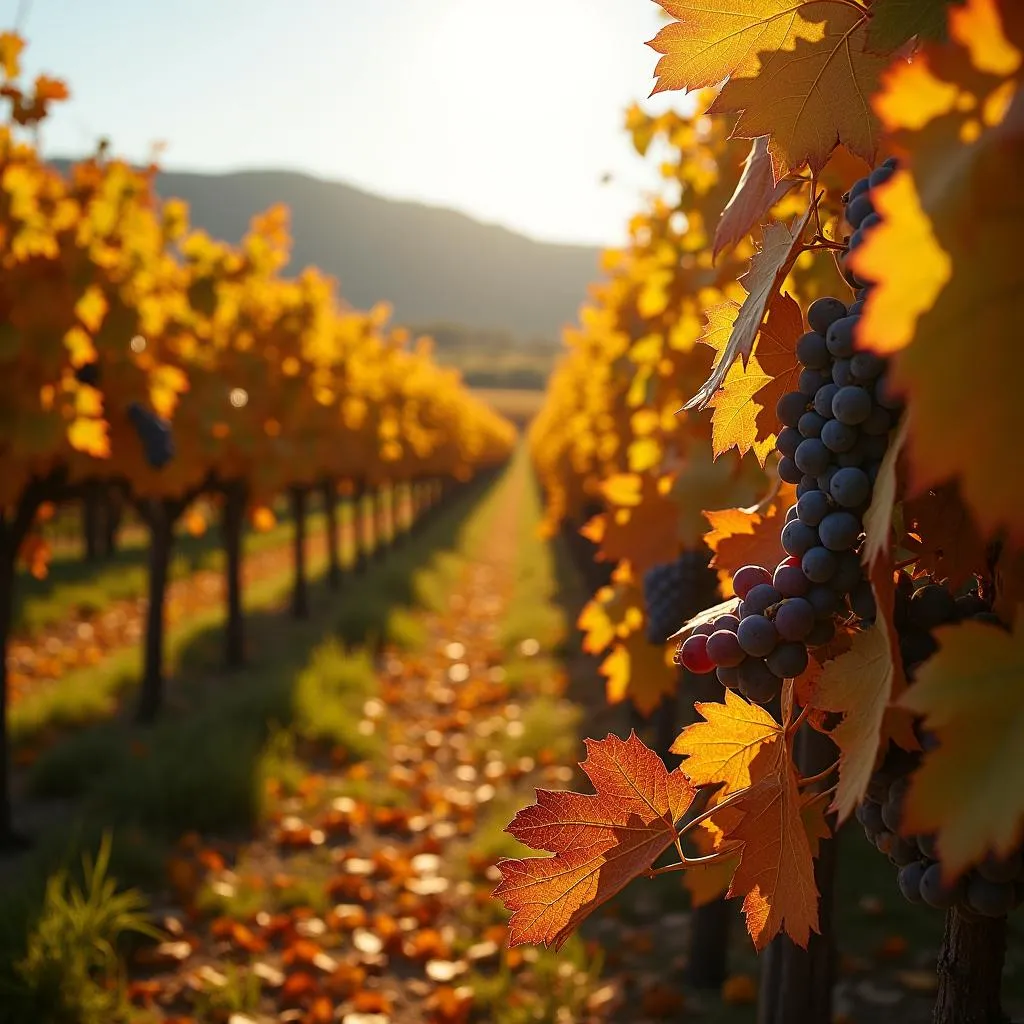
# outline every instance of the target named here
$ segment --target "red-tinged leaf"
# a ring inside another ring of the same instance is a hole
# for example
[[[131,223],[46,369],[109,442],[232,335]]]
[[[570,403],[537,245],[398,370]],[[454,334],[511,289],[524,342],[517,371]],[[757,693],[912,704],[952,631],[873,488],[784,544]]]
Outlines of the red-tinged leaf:
[[[749,703],[731,690],[725,690],[725,704],[710,702],[695,704],[695,710],[704,719],[683,729],[672,745],[671,752],[685,757],[680,769],[696,785],[725,784],[717,796],[722,797],[758,783],[761,779],[752,772],[755,765],[764,773],[777,772],[784,754],[784,729],[762,706]]]
[[[625,741],[611,735],[604,740],[586,740],[588,756],[581,766],[597,791],[593,794],[537,790],[537,803],[520,811],[506,831],[533,849],[551,851],[552,858],[503,859],[497,864],[503,879],[494,891],[511,911],[509,944],[529,942],[559,947],[591,912],[649,869],[657,857],[677,839],[676,825],[691,804],[696,791],[679,770],[669,773],[661,759],[633,734]]]
[[[1020,761],[1024,741],[1024,610],[1020,608],[1011,634],[989,624],[970,621],[934,631],[939,650],[917,669],[915,683],[903,694],[902,705],[925,717],[925,726],[940,740],[937,748],[924,754],[921,766],[913,775],[906,805],[906,824],[915,831],[936,833],[943,866],[955,875],[991,850],[1004,857],[1019,847],[1024,836],[1024,788]]]
[[[713,257],[717,256],[723,249],[731,247],[748,235],[753,228],[762,221],[770,209],[801,182],[794,178],[785,178],[775,183],[766,135],[753,140],[750,151],[744,162],[742,174],[734,192],[722,213],[714,238]]]
[[[987,545],[980,533],[955,484],[947,484],[929,490],[904,502],[904,518],[906,529],[918,535],[921,541],[917,553],[916,571],[930,573],[939,580],[947,580],[950,587],[956,591],[976,573],[984,575],[988,569]]]
[[[811,844],[802,816],[802,806],[796,773],[784,742],[764,746],[757,757],[772,765],[772,770],[762,775],[756,762],[751,766],[751,774],[762,778],[724,811],[736,822],[725,828],[725,840],[743,842],[739,863],[728,893],[728,897],[742,897],[748,931],[757,950],[761,950],[778,934],[783,931],[798,945],[805,948],[812,931],[818,932],[818,892],[815,881]]]
[[[841,824],[850,815],[866,791],[874,766],[882,735],[883,720],[890,702],[898,695],[897,668],[899,661],[898,643],[892,623],[894,596],[891,569],[879,566],[871,576],[878,609],[875,625],[854,635],[849,650],[824,666],[813,695],[813,706],[819,710],[843,713],[843,719],[830,735],[840,750],[839,780],[833,805]]]
[[[774,221],[765,227],[761,247],[751,260],[750,268],[740,281],[748,293],[740,307],[728,342],[719,355],[709,378],[692,399],[684,405],[684,409],[705,408],[721,386],[734,362],[741,357],[745,361],[750,357],[754,343],[770,303],[779,293],[779,288],[795,262],[800,250],[802,237],[813,212],[813,205],[809,205],[803,216],[795,219],[791,227]]]

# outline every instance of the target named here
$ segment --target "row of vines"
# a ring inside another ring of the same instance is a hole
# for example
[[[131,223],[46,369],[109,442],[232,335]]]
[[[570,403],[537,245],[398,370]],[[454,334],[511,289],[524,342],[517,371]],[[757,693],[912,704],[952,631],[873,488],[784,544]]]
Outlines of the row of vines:
[[[832,847],[838,827],[855,816],[908,900],[947,914],[934,1020],[962,1024],[1001,1021],[1000,986],[1008,914],[1024,902],[1023,625],[1024,482],[1019,472],[1016,367],[1024,126],[1024,9],[1012,0],[659,1],[670,21],[650,44],[659,54],[656,91],[685,89],[688,113],[627,116],[635,147],[660,159],[666,187],[631,222],[628,246],[609,252],[530,434],[531,453],[546,494],[548,527],[583,533],[609,571],[579,619],[588,651],[602,655],[609,701],[629,700],[646,716],[681,687],[696,714],[671,745],[683,764],[672,771],[636,737],[587,741],[592,795],[543,793],[509,825],[516,838],[553,856],[504,861],[497,893],[512,912],[512,941],[560,945],[595,908],[636,878],[680,870],[697,903],[723,895],[741,902],[750,938],[763,951],[785,936],[793,970],[767,969],[761,1021],[830,1021]]]
[[[465,391],[458,374],[432,363],[430,343],[389,324],[390,309],[354,310],[339,297],[335,282],[314,268],[286,278],[290,246],[287,211],[275,207],[256,217],[239,245],[228,244],[190,227],[185,203],[155,195],[155,166],[139,171],[101,151],[62,174],[44,161],[33,138],[52,105],[68,98],[67,86],[45,75],[26,85],[20,78],[21,38],[0,34],[1,96],[8,112],[0,131],[0,735],[0,842],[13,839],[5,742],[7,693],[6,654],[18,560],[41,572],[47,560],[43,524],[54,504],[112,489],[133,505],[149,531],[149,606],[139,718],[155,717],[161,701],[165,593],[176,524],[199,496],[219,504],[227,567],[229,664],[244,661],[240,567],[245,522],[265,522],[274,499],[289,494],[301,553],[307,495],[314,489],[323,496],[336,565],[334,507],[339,494],[361,500],[398,489],[410,514],[436,502],[440,492],[507,458],[515,439],[514,427]]]

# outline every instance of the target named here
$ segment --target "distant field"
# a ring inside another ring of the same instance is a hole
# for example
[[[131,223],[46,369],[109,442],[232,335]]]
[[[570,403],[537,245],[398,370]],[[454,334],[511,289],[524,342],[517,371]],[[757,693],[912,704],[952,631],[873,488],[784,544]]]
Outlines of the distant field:
[[[526,425],[538,413],[543,401],[544,391],[537,389],[485,388],[474,388],[473,393],[490,404],[502,414],[520,426]]]

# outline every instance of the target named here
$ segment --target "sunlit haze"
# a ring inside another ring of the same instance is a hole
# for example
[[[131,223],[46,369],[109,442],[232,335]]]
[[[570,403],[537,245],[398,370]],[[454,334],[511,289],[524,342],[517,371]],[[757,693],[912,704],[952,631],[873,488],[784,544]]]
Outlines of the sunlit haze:
[[[246,0],[20,0],[3,0],[4,22],[11,26],[19,6],[25,7],[26,69],[65,77],[73,95],[44,126],[42,144],[49,155],[81,156],[108,135],[114,154],[145,161],[156,142],[167,143],[159,159],[168,169],[218,171],[263,168],[291,169],[346,182],[379,194],[443,205],[545,240],[598,244],[619,242],[640,193],[655,183],[654,171],[634,154],[622,126],[624,108],[650,94],[657,55],[646,45],[661,23],[653,0]],[[660,111],[679,99],[672,95],[649,101],[648,108]]]

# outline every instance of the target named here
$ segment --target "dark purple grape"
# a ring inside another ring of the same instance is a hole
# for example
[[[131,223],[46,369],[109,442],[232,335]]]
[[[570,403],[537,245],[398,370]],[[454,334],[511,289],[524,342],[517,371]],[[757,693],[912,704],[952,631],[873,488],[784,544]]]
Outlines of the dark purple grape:
[[[804,475],[793,459],[785,456],[780,459],[778,466],[778,474],[781,480],[787,483],[796,485],[800,483]]]
[[[832,382],[841,388],[855,383],[849,359],[838,359],[833,363],[831,376]]]
[[[826,345],[829,352],[835,359],[849,359],[854,353],[854,333],[858,321],[858,317],[846,316],[836,321],[830,326],[826,335]]]
[[[693,635],[701,635],[710,636],[713,631],[714,633],[714,627],[712,623],[708,622],[709,623],[704,623],[693,630]]]
[[[868,392],[859,386],[849,386],[837,390],[832,401],[832,411],[833,417],[850,426],[855,426],[865,421],[871,413],[872,399]]]
[[[795,678],[805,671],[809,662],[807,647],[801,642],[786,642],[779,645],[767,655],[766,662],[772,673],[783,679],[790,679]]]
[[[725,687],[729,689],[736,689],[739,684],[739,666],[719,666],[716,670],[716,675],[720,683]]]
[[[864,449],[860,438],[854,446],[849,452],[839,453],[835,459],[838,468],[857,467],[862,466],[865,460]]]
[[[748,658],[739,669],[739,692],[749,700],[755,703],[767,703],[776,698],[780,691],[782,680],[771,671],[763,659]]]
[[[799,391],[810,399],[812,399],[821,386],[832,380],[831,371],[817,369],[805,368],[800,374],[798,380]]]
[[[930,860],[937,861],[939,857],[935,834],[923,834],[915,837],[916,843],[921,853]]]
[[[797,429],[802,438],[819,438],[823,428],[827,420],[822,417],[812,410],[804,413],[799,420]]]
[[[870,187],[869,178],[866,176],[857,181],[851,188],[844,201],[847,205],[860,195],[866,193]]]
[[[988,605],[977,593],[972,592],[956,597],[955,602],[958,620],[962,621],[966,619],[981,613],[986,613],[990,610]],[[796,512],[799,518],[799,505]]]
[[[869,581],[862,579],[852,591],[850,597],[850,603],[852,611],[860,618],[866,620],[874,620],[877,610],[873,590]]]
[[[784,549],[790,556],[801,557],[806,551],[820,543],[817,532],[813,527],[809,526],[798,520],[785,524],[781,536],[781,542]]]
[[[777,418],[785,426],[796,427],[800,417],[809,407],[808,397],[797,391],[785,393],[777,402],[776,411]]]
[[[809,589],[806,595],[806,599],[814,609],[816,618],[821,619],[830,618],[840,611],[841,603],[841,595],[829,584],[814,584]]]
[[[872,408],[870,415],[860,426],[860,430],[865,434],[871,436],[884,436],[888,434],[892,426],[892,417],[889,411],[876,404]]]
[[[771,584],[772,574],[765,568],[759,565],[743,565],[734,573],[732,583],[734,592],[741,600],[745,599],[751,590],[759,584]]]
[[[803,438],[798,429],[793,427],[784,427],[779,433],[776,440],[776,449],[781,455],[792,458],[795,453],[797,447]]]
[[[834,638],[836,632],[834,623],[832,619],[819,619],[816,623],[814,628],[805,640],[806,647],[813,649],[828,643]]]
[[[796,486],[796,496],[799,498],[811,491],[818,489],[816,478],[803,476],[800,482]]]
[[[719,630],[709,636],[707,642],[707,654],[710,659],[717,667],[723,668],[735,667],[743,661],[745,654],[739,644],[736,633],[724,630]]]
[[[848,311],[850,316],[860,316],[866,303],[865,300],[858,300],[851,304]]]
[[[1016,905],[1014,882],[995,882],[976,874],[972,874],[967,881],[965,900],[969,908],[981,916],[992,918],[1004,917]]]
[[[892,167],[882,165],[871,172],[869,176],[869,187],[874,188],[883,184],[891,178],[895,171]]]
[[[827,583],[835,573],[837,566],[837,561],[834,553],[822,546],[811,549],[803,555],[801,562],[801,567],[804,573],[812,583]]]
[[[894,835],[888,855],[891,861],[901,868],[919,860],[918,851],[914,843],[898,835]]]
[[[826,493],[829,493],[832,478],[839,468],[836,464],[830,464],[823,473],[818,476],[817,480],[818,484],[818,488]]]
[[[814,397],[813,405],[814,411],[818,413],[823,419],[829,419],[833,418],[832,407],[834,396],[838,393],[839,389],[834,383],[824,385]]]
[[[901,634],[899,642],[901,658],[905,668],[908,672],[913,668],[930,658],[938,648],[938,644],[929,632],[915,630]]]
[[[850,368],[854,376],[861,382],[872,381],[881,374],[885,367],[885,360],[872,351],[858,351],[852,356]]]
[[[739,643],[744,652],[754,658],[762,658],[769,654],[775,647],[778,641],[778,635],[775,627],[771,621],[763,615],[752,615],[741,620],[737,633]]]
[[[831,360],[824,338],[821,334],[813,330],[801,336],[796,343],[796,356],[800,363],[807,368],[820,370],[825,368],[830,364]]]
[[[947,884],[943,882],[940,863],[929,864],[923,874],[920,883],[920,893],[924,902],[935,909],[944,910],[949,909],[958,903],[963,896],[964,886],[963,879]]]
[[[788,523],[798,519],[797,506],[794,504],[787,509],[784,522]]]
[[[817,476],[823,473],[831,461],[831,454],[826,446],[817,438],[805,438],[798,448],[794,460],[801,472]]]
[[[927,866],[926,862],[915,860],[901,868],[897,876],[897,882],[901,893],[910,903],[919,904],[923,902],[920,890],[921,880]]]
[[[827,493],[819,490],[810,492],[799,498],[796,507],[799,520],[810,527],[816,527],[821,521],[834,507]]]
[[[735,632],[740,621],[738,616],[734,614],[725,614],[716,618],[713,622],[711,632],[716,632],[720,630],[725,630]]]
[[[856,516],[847,511],[837,511],[826,516],[818,526],[818,532],[823,546],[833,552],[838,552],[850,549],[854,546],[861,531],[861,522]],[[814,580],[814,582],[826,582],[826,580]]]
[[[858,228],[864,219],[875,211],[871,200],[868,194],[864,193],[852,199],[846,208],[845,215],[848,222],[854,229]]]
[[[829,420],[824,423],[820,437],[823,444],[832,452],[838,454],[848,451],[853,448],[857,441],[859,436],[857,429],[842,423],[837,420]]]
[[[830,483],[830,494],[837,504],[845,508],[856,508],[869,500],[871,493],[871,485],[867,476],[862,469],[854,467],[838,468]]]
[[[881,806],[874,800],[864,800],[857,807],[857,818],[868,833],[873,836],[885,830],[885,826],[881,816]]]
[[[957,611],[954,597],[945,587],[935,584],[928,584],[916,590],[911,600],[909,617],[912,624],[922,630],[930,630],[938,626],[956,621]]]
[[[783,563],[778,566],[773,577],[773,585],[783,598],[799,598],[806,594],[810,585],[800,566],[798,559],[795,565],[789,564],[787,559],[787,563]]]
[[[835,297],[822,297],[812,302],[807,311],[807,321],[812,331],[821,336],[825,334],[833,322],[845,316],[847,312],[845,304]]]
[[[743,602],[745,616],[763,614],[766,609],[779,602],[782,598],[778,591],[772,585],[760,584],[750,590]]]
[[[1019,851],[1004,859],[999,859],[989,855],[975,869],[978,875],[991,882],[1000,883],[1015,881],[1024,869],[1024,859]]]
[[[892,783],[886,800],[882,806],[882,819],[887,829],[897,834],[902,831],[902,825],[903,809],[907,791],[909,787],[909,777],[904,776]]]
[[[866,460],[880,460],[884,456],[888,446],[888,439],[887,435],[873,435],[863,434],[859,442],[862,446]]]
[[[863,572],[859,556],[854,551],[845,551],[837,554],[837,566],[836,571],[828,585],[833,590],[840,596],[848,594],[855,588],[862,578]]]
[[[776,630],[782,639],[788,641],[802,641],[810,632],[816,621],[816,611],[813,605],[802,597],[784,599],[779,605],[775,613],[774,621]]]

